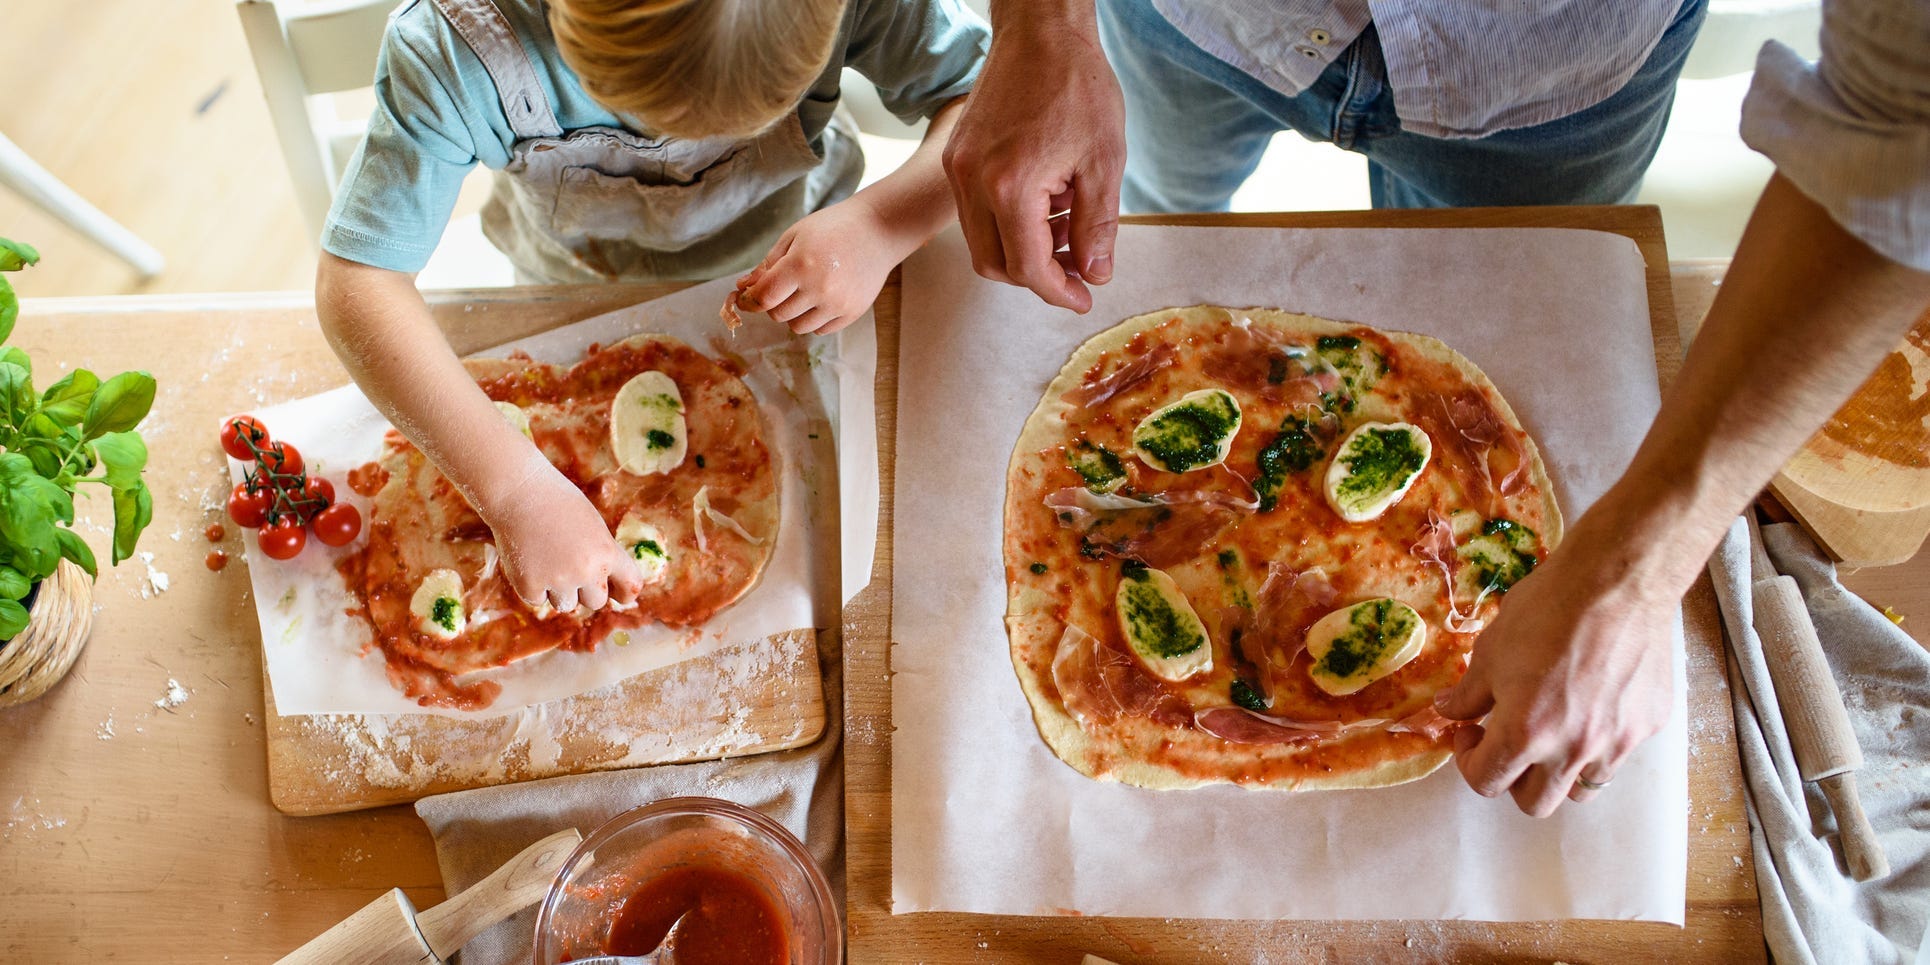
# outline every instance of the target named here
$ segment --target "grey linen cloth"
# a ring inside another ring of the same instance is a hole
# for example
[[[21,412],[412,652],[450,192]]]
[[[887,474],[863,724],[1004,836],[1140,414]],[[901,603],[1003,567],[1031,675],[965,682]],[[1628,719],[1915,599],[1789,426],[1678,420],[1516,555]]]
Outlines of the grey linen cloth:
[[[530,844],[565,827],[575,827],[587,836],[594,828],[623,811],[672,796],[702,796],[722,798],[759,811],[779,822],[803,840],[830,884],[842,917],[844,880],[841,651],[837,630],[821,630],[818,635],[827,714],[825,734],[812,744],[792,750],[728,760],[658,766],[565,777],[437,795],[419,800],[415,807],[434,839],[445,891],[452,895],[483,878]],[[482,933],[462,950],[461,965],[501,965],[531,962],[536,909],[532,907]]]
[[[1777,569],[1797,580],[1847,708],[1866,763],[1856,775],[1860,797],[1893,870],[1887,878],[1859,884],[1844,874],[1833,814],[1818,787],[1802,783],[1759,637],[1753,629],[1752,580],[1751,555],[1746,526],[1738,519],[1710,564],[1729,636],[1733,699],[1766,940],[1774,960],[1782,965],[1912,962],[1930,922],[1930,654],[1870,605],[1840,586],[1833,565],[1795,524],[1763,527],[1764,542]]]

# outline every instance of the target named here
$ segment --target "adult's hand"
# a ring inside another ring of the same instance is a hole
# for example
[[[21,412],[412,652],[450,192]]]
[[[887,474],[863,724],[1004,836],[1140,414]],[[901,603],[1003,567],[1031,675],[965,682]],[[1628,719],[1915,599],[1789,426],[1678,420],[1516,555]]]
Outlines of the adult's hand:
[[[1471,788],[1488,797],[1510,792],[1522,811],[1538,817],[1550,815],[1566,797],[1581,803],[1597,793],[1579,783],[1607,784],[1630,753],[1665,724],[1672,710],[1672,625],[1681,594],[1676,574],[1663,574],[1629,554],[1628,543],[1585,518],[1544,563],[1507,593],[1501,613],[1478,641],[1466,676],[1440,698],[1438,709],[1452,719],[1486,721],[1460,729],[1455,740],[1455,761]]]
[[[1050,304],[1084,313],[1093,303],[1087,283],[1104,284],[1112,278],[1120,183],[1125,162],[1124,111],[1122,92],[1098,42],[1093,0],[999,0],[993,4],[994,42],[963,118],[945,150],[944,163],[976,271],[983,277],[1026,287]]]

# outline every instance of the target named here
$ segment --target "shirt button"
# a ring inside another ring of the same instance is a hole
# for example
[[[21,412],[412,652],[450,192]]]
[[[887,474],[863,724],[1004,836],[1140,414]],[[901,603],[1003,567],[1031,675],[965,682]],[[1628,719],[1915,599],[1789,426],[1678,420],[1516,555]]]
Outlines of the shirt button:
[[[1297,46],[1294,49],[1308,59],[1316,59],[1320,57],[1320,52],[1313,48],[1305,46]]]
[[[1330,43],[1332,39],[1331,34],[1327,31],[1319,28],[1315,28],[1308,31],[1306,37],[1315,44],[1324,46]]]

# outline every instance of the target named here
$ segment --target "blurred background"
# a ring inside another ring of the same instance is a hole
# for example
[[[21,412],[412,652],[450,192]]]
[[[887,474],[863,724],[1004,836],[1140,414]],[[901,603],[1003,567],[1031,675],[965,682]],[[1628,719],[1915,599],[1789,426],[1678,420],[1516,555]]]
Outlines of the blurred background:
[[[0,234],[37,245],[43,263],[16,281],[25,296],[297,290],[313,287],[315,219],[371,102],[366,88],[381,22],[396,0],[332,0],[151,2],[147,0],[8,0],[0,12],[0,78],[10,95],[0,99]],[[1712,0],[1710,17],[1685,72],[1667,136],[1639,200],[1661,205],[1672,258],[1727,257],[1771,168],[1736,137],[1740,105],[1757,48],[1771,36],[1814,58],[1819,14],[1816,0]],[[1364,159],[1290,134],[1277,137],[1257,173],[1235,198],[1235,210],[1330,210],[1368,207]],[[418,283],[427,288],[510,284],[509,264],[481,238],[475,215],[488,193],[486,171],[473,174],[442,246]],[[882,176],[909,154],[919,133],[888,116],[856,75],[847,75],[847,99],[865,132],[868,180]]]

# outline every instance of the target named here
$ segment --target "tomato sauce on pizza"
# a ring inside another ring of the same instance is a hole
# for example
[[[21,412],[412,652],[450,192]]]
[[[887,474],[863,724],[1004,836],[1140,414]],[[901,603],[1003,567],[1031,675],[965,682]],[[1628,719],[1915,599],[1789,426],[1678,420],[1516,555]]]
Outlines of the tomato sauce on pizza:
[[[1476,637],[1504,596],[1559,540],[1561,521],[1537,449],[1493,386],[1471,363],[1434,339],[1278,312],[1200,307],[1143,315],[1097,336],[1075,354],[1028,421],[1009,468],[1004,549],[1013,662],[1047,744],[1083,774],[1153,787],[1227,783],[1295,789],[1378,786],[1422,777],[1448,758],[1450,724],[1433,711],[1432,697],[1459,680]]]
[[[422,705],[474,710],[489,706],[501,687],[480,673],[548,650],[590,651],[652,621],[677,629],[699,626],[748,592],[771,554],[779,526],[778,461],[765,443],[764,416],[736,366],[712,359],[673,338],[641,335],[609,346],[591,346],[583,360],[567,370],[521,357],[466,362],[481,388],[593,504],[620,543],[629,542],[648,575],[634,607],[556,612],[524,603],[506,581],[489,528],[448,480],[405,438],[391,430],[378,460],[350,471],[349,486],[372,500],[367,541],[337,565],[367,622],[392,684]],[[632,402],[657,408],[651,416],[681,428],[681,437],[653,425],[640,433],[640,450],[681,445],[681,460],[657,459],[647,473],[626,468],[616,440],[627,430],[619,410]],[[675,391],[633,398],[624,388],[645,374]]]

